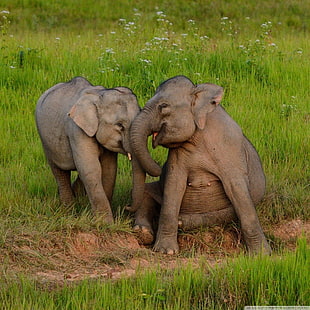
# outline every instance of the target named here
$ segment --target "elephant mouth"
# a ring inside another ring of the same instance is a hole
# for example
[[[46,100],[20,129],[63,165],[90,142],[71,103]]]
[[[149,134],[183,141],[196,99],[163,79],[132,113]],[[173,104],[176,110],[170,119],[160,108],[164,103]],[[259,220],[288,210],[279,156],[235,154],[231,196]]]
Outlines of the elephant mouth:
[[[108,146],[106,146],[107,149],[113,152],[122,154],[123,155],[128,156],[128,151],[125,150],[122,141],[118,141],[117,144],[112,145]]]
[[[165,124],[163,124],[159,131],[153,131],[152,134],[152,146],[154,150],[158,145],[160,145],[167,148],[177,148],[181,146],[183,142],[165,142],[164,140],[166,133],[166,129],[167,125]]]
[[[152,147],[155,148],[158,144],[156,140],[157,137],[159,133],[157,132],[153,132],[152,135]]]
[[[167,124],[163,124],[160,129],[159,131],[153,131],[152,134],[152,146],[154,150],[158,145],[163,145],[161,141],[165,133],[166,125]]]

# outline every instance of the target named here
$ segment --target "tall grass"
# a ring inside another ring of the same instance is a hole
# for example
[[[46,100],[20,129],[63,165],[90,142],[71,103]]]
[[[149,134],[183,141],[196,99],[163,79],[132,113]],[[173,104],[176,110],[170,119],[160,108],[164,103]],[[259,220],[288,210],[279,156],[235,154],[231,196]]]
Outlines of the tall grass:
[[[310,304],[310,295],[308,279],[309,269],[310,250],[306,243],[305,239],[300,239],[296,253],[290,253],[284,257],[239,257],[224,264],[212,268],[201,262],[199,268],[189,264],[185,269],[181,267],[171,271],[153,270],[141,273],[132,278],[123,278],[119,280],[110,280],[103,282],[99,280],[93,281],[85,281],[75,285],[70,285],[49,291],[49,288],[41,283],[20,276],[17,282],[6,282],[3,278],[0,282],[0,299],[3,309],[118,309],[232,309],[242,309],[247,305],[272,306],[276,305],[287,306],[304,306]]]

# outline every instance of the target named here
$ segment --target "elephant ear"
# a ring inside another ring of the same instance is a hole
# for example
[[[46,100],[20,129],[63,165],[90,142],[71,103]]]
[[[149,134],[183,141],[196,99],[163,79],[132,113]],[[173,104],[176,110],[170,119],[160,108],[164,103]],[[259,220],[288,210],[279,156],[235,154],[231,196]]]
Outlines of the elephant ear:
[[[96,133],[98,129],[99,121],[98,117],[97,108],[95,102],[98,101],[99,96],[96,92],[92,91],[87,91],[82,94],[80,99],[75,103],[67,115],[74,121],[76,125],[80,127],[88,136],[93,137]]]
[[[222,98],[223,94],[223,88],[217,85],[213,84],[206,83],[197,85],[192,93],[194,97],[192,104],[193,111],[195,123],[199,129],[204,129],[206,121],[207,114],[213,111],[220,102]]]

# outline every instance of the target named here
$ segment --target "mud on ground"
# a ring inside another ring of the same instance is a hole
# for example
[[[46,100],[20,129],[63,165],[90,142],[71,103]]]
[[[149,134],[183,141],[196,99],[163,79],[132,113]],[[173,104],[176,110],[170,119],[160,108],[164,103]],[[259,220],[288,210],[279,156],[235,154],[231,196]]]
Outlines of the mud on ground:
[[[36,279],[40,283],[51,287],[60,286],[66,283],[73,283],[85,279],[116,279],[121,277],[134,275],[140,269],[145,269],[159,266],[163,268],[172,268],[189,263],[196,265],[203,260],[211,266],[237,254],[245,250],[239,229],[231,225],[224,228],[220,227],[188,233],[180,232],[178,238],[180,249],[180,254],[176,256],[170,256],[152,252],[151,247],[141,246],[134,233],[126,232],[107,232],[103,233],[74,231],[70,236],[63,236],[62,232],[49,234],[43,238],[26,235],[20,235],[8,240],[0,252],[0,266],[3,266],[0,273],[10,278],[21,274],[25,274]],[[277,250],[293,250],[296,246],[296,240],[303,235],[310,241],[310,221],[304,221],[296,219],[280,223],[272,227],[272,229],[266,230],[266,234],[272,247]]]

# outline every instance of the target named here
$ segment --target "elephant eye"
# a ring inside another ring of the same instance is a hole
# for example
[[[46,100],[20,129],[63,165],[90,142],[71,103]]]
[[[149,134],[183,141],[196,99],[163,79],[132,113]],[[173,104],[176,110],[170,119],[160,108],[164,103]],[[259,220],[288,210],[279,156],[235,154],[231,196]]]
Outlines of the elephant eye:
[[[122,131],[124,131],[124,129],[125,129],[123,124],[119,122],[115,124],[117,125],[116,126]]]
[[[169,106],[167,103],[166,103],[161,103],[158,107],[160,111],[161,112],[163,112],[161,111]]]

